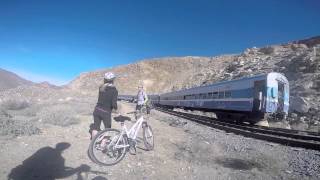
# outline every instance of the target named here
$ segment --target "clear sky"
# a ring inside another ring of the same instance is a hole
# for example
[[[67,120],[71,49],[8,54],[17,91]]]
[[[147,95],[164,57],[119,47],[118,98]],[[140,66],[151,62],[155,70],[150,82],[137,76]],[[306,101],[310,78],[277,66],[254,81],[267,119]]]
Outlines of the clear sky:
[[[65,1],[43,0],[36,1],[0,0],[0,67],[12,71],[29,79],[37,82],[46,80],[52,83],[61,85],[73,79],[80,73],[135,62],[142,59],[169,56],[213,56],[230,53],[240,53],[246,48],[255,46],[259,47],[271,44],[286,43],[284,42],[320,35],[320,0],[267,0],[263,1],[253,0],[222,0],[218,1],[212,0],[153,0],[134,0],[122,1],[118,0],[74,1],[69,0]]]

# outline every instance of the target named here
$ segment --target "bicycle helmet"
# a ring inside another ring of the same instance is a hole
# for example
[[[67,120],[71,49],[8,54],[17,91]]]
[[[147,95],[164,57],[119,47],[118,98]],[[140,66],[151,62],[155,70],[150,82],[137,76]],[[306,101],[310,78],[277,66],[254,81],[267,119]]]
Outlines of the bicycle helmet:
[[[107,80],[114,80],[115,79],[115,75],[111,72],[107,72],[106,74],[105,72],[104,79]]]

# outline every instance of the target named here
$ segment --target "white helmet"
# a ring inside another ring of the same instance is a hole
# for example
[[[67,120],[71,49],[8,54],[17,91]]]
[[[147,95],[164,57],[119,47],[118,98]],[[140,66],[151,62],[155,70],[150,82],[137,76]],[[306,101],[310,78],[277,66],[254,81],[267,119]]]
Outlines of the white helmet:
[[[106,74],[105,72],[104,79],[108,80],[112,80],[115,79],[115,75],[111,72],[107,72]]]

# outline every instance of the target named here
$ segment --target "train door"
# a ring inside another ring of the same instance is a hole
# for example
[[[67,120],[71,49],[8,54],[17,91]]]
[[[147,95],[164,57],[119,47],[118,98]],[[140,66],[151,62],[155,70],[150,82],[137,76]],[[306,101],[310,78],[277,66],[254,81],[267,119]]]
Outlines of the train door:
[[[278,84],[278,94],[277,92],[278,96],[278,101],[277,112],[283,112],[284,110],[284,98],[285,92],[284,83],[283,83],[279,81]]]
[[[266,81],[264,80],[254,81],[253,104],[253,111],[260,111],[264,109],[265,105],[266,85]]]

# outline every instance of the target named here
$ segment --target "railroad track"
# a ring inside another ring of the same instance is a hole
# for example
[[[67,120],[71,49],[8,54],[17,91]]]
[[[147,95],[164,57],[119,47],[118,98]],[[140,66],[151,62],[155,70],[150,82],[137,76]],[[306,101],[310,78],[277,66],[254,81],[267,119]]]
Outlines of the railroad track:
[[[317,133],[310,132],[285,129],[278,128],[274,128],[255,126],[243,124],[236,124],[217,120],[217,119],[209,117],[180,112],[175,111],[157,107],[156,109],[159,111],[179,117],[187,119],[198,123],[229,132],[242,135],[248,137],[250,137],[258,139],[277,143],[282,144],[287,146],[298,147],[316,150],[320,151],[320,135]]]

